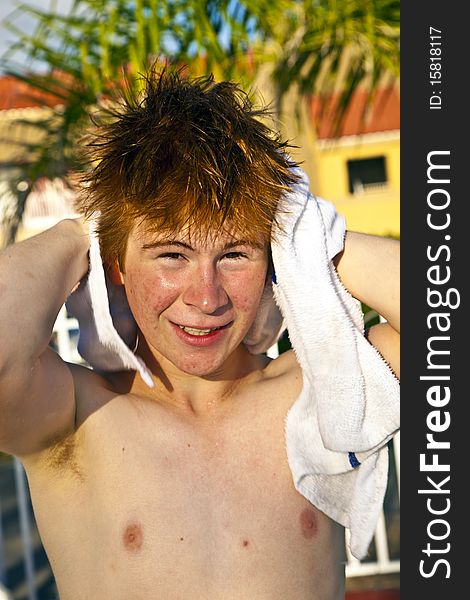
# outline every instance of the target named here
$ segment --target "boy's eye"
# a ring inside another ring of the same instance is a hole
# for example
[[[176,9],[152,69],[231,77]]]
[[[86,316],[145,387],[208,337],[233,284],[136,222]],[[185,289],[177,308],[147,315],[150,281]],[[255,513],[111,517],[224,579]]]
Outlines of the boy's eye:
[[[160,253],[159,258],[176,259],[182,258],[182,256],[180,253],[172,252],[167,252],[162,254],[161,255]]]
[[[224,258],[233,259],[239,259],[243,258],[247,256],[245,253],[239,252],[229,252],[224,255]]]

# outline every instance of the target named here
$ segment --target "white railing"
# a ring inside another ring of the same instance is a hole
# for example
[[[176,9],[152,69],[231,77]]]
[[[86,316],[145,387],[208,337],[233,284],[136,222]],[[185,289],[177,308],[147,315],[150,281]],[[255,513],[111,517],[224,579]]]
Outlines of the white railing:
[[[389,540],[384,512],[382,509],[374,538],[376,554],[376,560],[369,562],[360,562],[347,552],[346,577],[352,577],[400,572],[400,560],[390,558]],[[26,581],[28,592],[28,600],[36,600],[37,596],[35,584],[35,572],[31,540],[31,525],[28,507],[28,493],[25,475],[22,464],[15,458],[15,479],[20,519],[20,528],[25,568]],[[75,362],[82,362],[76,348],[76,335],[78,331],[78,324],[76,319],[68,317],[64,306],[59,314],[55,324],[53,341],[58,352],[64,360]],[[399,496],[400,463],[399,434],[393,439],[393,454],[395,469],[390,475],[395,478]],[[5,567],[2,543],[1,514],[1,496],[0,499],[0,585],[5,582]],[[276,358],[279,353],[276,345],[267,352],[271,358]]]
[[[348,560],[346,568],[346,573],[347,577],[351,577],[392,573],[400,573],[400,559],[390,559],[389,544],[389,538],[387,530],[384,510],[382,509],[379,517],[377,526],[374,537],[377,559],[372,562],[361,562],[352,556],[347,548],[347,556]],[[399,460],[400,448],[400,435],[398,432],[393,440],[393,451],[396,470],[389,475],[396,477],[398,498],[400,493],[400,464]],[[347,540],[350,532],[346,530]]]

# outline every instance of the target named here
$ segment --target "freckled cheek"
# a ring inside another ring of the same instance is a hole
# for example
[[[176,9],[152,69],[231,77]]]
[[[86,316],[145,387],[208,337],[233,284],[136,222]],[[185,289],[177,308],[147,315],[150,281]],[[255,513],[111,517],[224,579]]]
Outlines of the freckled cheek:
[[[255,315],[258,309],[259,303],[264,287],[264,279],[258,274],[254,274],[254,275],[247,277],[232,278],[227,285],[226,290],[229,295],[233,305],[241,311],[250,315]]]
[[[140,317],[147,318],[150,316],[158,315],[170,306],[178,298],[179,292],[178,285],[173,281],[161,276],[149,275],[145,273],[135,273],[126,278],[126,291],[130,307],[138,322]]]

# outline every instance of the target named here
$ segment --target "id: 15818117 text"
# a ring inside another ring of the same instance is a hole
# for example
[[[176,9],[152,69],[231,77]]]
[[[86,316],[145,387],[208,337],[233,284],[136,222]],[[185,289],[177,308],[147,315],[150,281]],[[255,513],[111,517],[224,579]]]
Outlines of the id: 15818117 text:
[[[431,86],[431,94],[429,100],[429,110],[438,110],[442,108],[442,31],[433,27],[429,27],[429,82]]]

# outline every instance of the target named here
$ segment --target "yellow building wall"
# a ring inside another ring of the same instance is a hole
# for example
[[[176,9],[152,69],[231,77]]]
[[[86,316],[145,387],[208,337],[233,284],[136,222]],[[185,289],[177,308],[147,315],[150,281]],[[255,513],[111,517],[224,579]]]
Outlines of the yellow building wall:
[[[317,166],[317,180],[311,184],[315,193],[335,204],[339,212],[345,216],[348,229],[379,235],[399,236],[400,230],[400,150],[399,131],[380,134],[372,134],[348,138],[342,138],[336,142],[317,142],[316,160]],[[383,188],[368,190],[353,195],[349,191],[347,161],[351,160],[377,157],[384,156],[387,180],[387,184]]]

